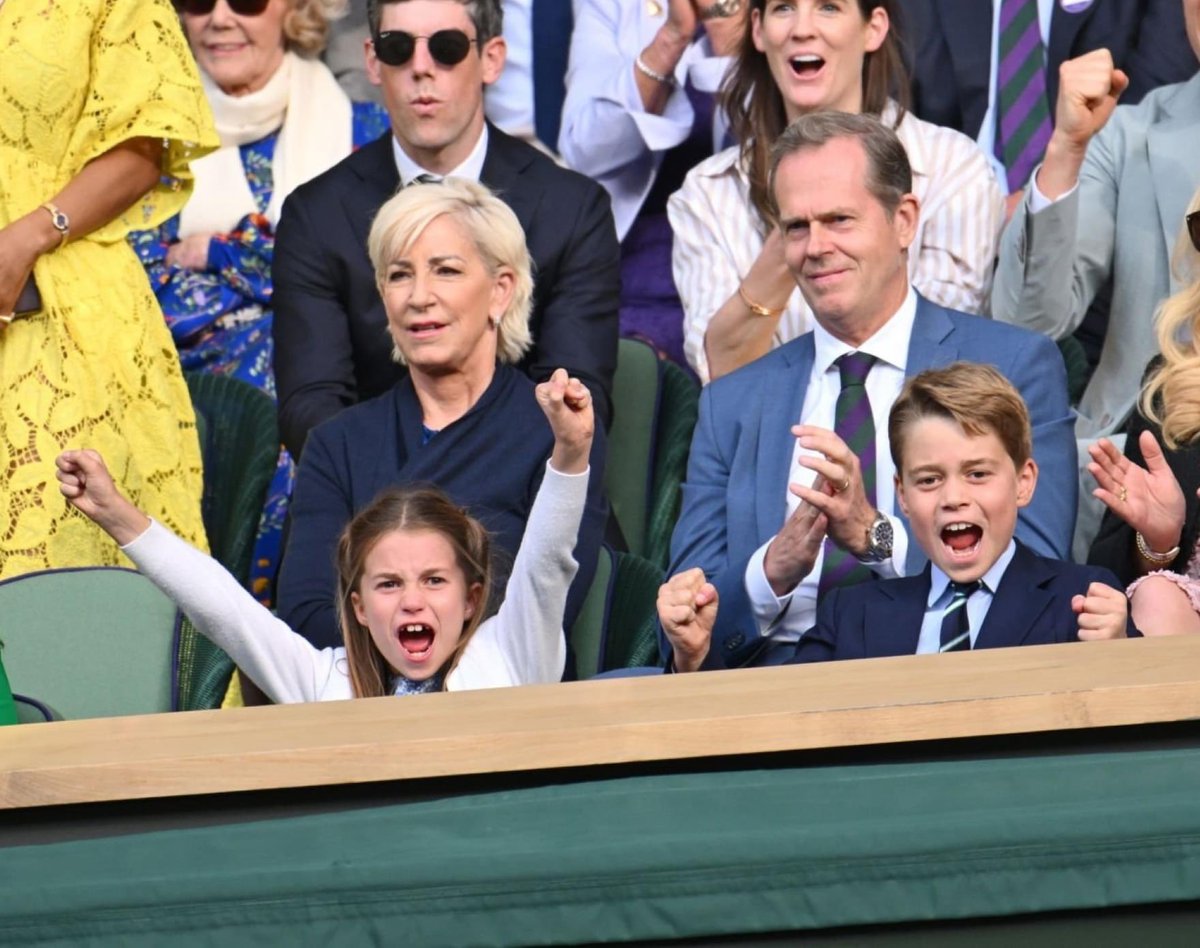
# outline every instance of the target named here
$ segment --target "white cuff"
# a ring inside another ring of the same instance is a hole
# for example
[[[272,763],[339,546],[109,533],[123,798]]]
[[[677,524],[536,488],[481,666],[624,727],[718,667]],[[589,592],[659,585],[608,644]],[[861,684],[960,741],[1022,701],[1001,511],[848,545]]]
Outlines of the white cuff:
[[[1035,169],[1029,181],[1029,213],[1035,214],[1067,198],[1078,190],[1078,182],[1070,189],[1055,199],[1051,199],[1045,196],[1037,187],[1037,175],[1040,170],[1040,163]]]
[[[782,597],[776,596],[765,574],[765,556],[774,536],[751,555],[746,568],[744,580],[746,590],[760,635],[765,635],[777,624],[782,615],[790,606],[794,590]]]

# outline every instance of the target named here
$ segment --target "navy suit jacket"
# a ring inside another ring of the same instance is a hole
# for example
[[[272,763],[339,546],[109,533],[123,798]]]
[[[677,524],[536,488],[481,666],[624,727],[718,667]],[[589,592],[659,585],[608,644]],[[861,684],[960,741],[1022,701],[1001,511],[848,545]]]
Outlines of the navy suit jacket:
[[[285,202],[277,232],[274,259],[274,360],[282,441],[297,459],[309,430],[348,406],[388,392],[405,372],[392,359],[385,312],[365,245],[371,223],[380,206],[395,193],[400,184],[389,132],[296,190]],[[582,380],[594,394],[597,414],[607,425],[618,338],[619,250],[607,192],[593,181],[559,166],[537,150],[489,125],[489,143],[480,179],[512,208],[524,230],[534,266],[535,290],[530,324],[535,344],[518,367],[538,382],[562,365]]]
[[[916,654],[931,582],[929,565],[919,575],[836,589],[826,594],[818,610],[817,624],[803,636],[788,664]],[[1013,558],[1004,574],[972,648],[976,649],[1060,643],[1078,640],[1077,618],[1071,607],[1072,596],[1085,593],[1093,581],[1121,588],[1110,570],[1040,557],[1018,542]],[[1127,618],[1126,635],[1140,635]]]
[[[671,574],[699,565],[718,589],[721,604],[706,668],[753,664],[767,642],[757,630],[743,581],[751,555],[784,524],[794,442],[790,428],[800,417],[815,355],[813,336],[809,332],[735,372],[714,381],[703,389],[682,498],[682,512],[673,535]],[[1029,406],[1033,428],[1033,454],[1041,473],[1032,503],[1020,511],[1016,535],[1038,553],[1066,559],[1074,527],[1078,487],[1073,413],[1069,405],[1064,364],[1056,345],[1045,336],[994,321],[953,311],[919,297],[906,365],[907,376],[962,359],[995,365],[1014,385]],[[926,558],[915,542],[910,542],[906,574],[913,575],[923,567]],[[890,512],[904,520],[898,508]]]
[[[1180,0],[1096,0],[1084,10],[1071,14],[1054,0],[1047,54],[1047,91],[1052,121],[1058,86],[1058,71],[1062,62],[1100,48],[1110,49],[1116,65],[1129,73],[1130,85],[1120,100],[1125,103],[1138,102],[1146,92],[1162,85],[1185,81],[1195,74],[1198,64],[1188,42]],[[914,50],[912,66],[913,110],[921,118],[977,137],[989,103],[993,0],[905,0],[903,29]]]

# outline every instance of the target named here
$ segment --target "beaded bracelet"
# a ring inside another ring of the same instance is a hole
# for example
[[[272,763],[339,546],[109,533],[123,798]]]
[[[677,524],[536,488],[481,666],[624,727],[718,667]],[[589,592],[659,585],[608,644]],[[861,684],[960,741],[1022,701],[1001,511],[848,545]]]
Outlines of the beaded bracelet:
[[[1161,553],[1151,549],[1140,531],[1136,533],[1136,546],[1139,553],[1148,563],[1158,566],[1162,566],[1172,563],[1179,554],[1180,548],[1178,544],[1169,550]]]
[[[675,81],[672,76],[661,73],[653,69],[647,65],[639,54],[635,59],[635,68],[644,75],[653,80],[666,85],[674,85]]]

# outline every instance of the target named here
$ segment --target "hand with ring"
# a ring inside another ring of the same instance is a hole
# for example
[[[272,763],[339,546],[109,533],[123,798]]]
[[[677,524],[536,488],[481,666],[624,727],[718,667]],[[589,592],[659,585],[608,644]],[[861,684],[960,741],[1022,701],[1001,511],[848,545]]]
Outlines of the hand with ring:
[[[1099,485],[1092,494],[1142,536],[1152,550],[1167,550],[1177,545],[1182,532],[1185,516],[1185,501],[1181,487],[1166,461],[1161,448],[1152,431],[1142,431],[1138,444],[1145,462],[1144,468],[1122,454],[1108,439],[1103,438],[1088,447],[1091,460],[1087,468]]]
[[[834,431],[809,425],[797,425],[791,429],[803,448],[812,453],[801,455],[797,463],[821,475],[811,488],[796,484],[789,485],[791,492],[824,514],[828,521],[828,535],[840,546],[856,557],[866,555],[868,534],[877,512],[872,502],[867,498],[858,457]]]

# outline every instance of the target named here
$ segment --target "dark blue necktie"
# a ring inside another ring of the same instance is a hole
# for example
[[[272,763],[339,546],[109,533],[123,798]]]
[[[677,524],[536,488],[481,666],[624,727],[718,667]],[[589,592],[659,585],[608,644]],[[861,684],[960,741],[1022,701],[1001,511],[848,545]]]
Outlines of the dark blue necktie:
[[[940,652],[968,650],[972,647],[970,637],[970,626],[967,605],[969,597],[983,587],[982,581],[977,580],[970,583],[951,582],[952,597],[950,602],[943,613],[943,617],[940,636]]]
[[[532,40],[535,131],[539,140],[553,151],[557,151],[561,117],[565,95],[565,80],[573,21],[571,0],[534,0],[532,7]]]

